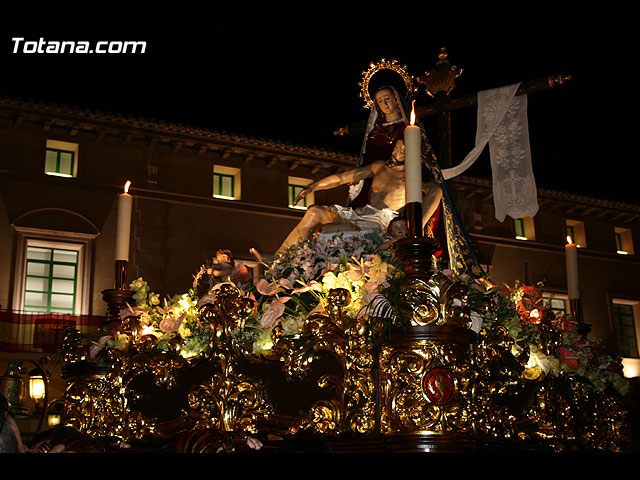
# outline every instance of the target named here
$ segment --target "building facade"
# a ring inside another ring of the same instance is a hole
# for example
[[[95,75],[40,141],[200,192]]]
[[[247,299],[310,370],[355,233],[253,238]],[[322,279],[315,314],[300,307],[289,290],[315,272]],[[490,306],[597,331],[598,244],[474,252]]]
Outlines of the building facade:
[[[303,210],[289,206],[298,191],[310,182],[355,166],[356,156],[166,123],[12,99],[1,99],[0,110],[0,308],[14,316],[22,312],[65,314],[71,322],[84,316],[98,321],[107,312],[102,292],[114,287],[117,199],[127,180],[132,181],[133,215],[127,280],[143,277],[154,291],[169,296],[189,290],[198,269],[222,247],[231,250],[237,260],[251,267],[256,265],[250,249],[272,254],[303,215]],[[494,284],[543,283],[543,290],[553,308],[568,311],[565,248],[567,234],[579,245],[579,290],[585,319],[610,353],[623,355],[630,376],[640,375],[637,365],[640,330],[640,288],[636,279],[640,271],[640,207],[539,189],[540,211],[534,218],[495,220],[490,181],[462,176],[450,182],[454,198],[480,258]],[[317,192],[309,203],[344,203],[348,194],[345,186],[334,190]]]

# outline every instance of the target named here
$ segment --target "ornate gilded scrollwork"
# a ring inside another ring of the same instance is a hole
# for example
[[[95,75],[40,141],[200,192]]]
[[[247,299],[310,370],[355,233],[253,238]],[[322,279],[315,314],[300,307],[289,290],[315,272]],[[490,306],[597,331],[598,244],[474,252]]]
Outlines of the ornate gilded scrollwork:
[[[476,367],[476,377],[474,381],[474,435],[481,440],[496,441],[513,440],[534,446],[539,445],[552,450],[561,451],[570,447],[592,450],[623,451],[629,439],[625,412],[619,396],[603,391],[595,391],[581,379],[565,375],[546,375],[538,363],[532,362],[534,356],[526,344],[516,346],[504,327],[494,327],[490,331],[482,330],[474,352]],[[544,353],[550,354],[557,343],[557,332],[549,325],[544,331],[546,348]]]
[[[85,433],[96,435],[113,435],[128,440],[161,435],[162,426],[156,419],[143,414],[137,407],[142,395],[134,387],[134,380],[143,374],[150,374],[156,386],[169,390],[175,387],[177,375],[180,371],[193,366],[190,361],[177,354],[171,347],[167,353],[154,350],[158,340],[154,335],[145,334],[138,318],[132,316],[125,319],[115,328],[118,332],[126,335],[129,340],[125,348],[109,350],[110,368],[101,375],[83,374],[82,368],[70,369],[76,373],[70,379],[65,395],[67,423]],[[197,425],[225,430],[253,432],[259,419],[266,417],[272,408],[265,401],[261,384],[236,372],[235,365],[242,353],[234,347],[231,336],[233,330],[242,326],[254,308],[252,301],[240,295],[235,287],[223,286],[214,298],[200,310],[200,321],[210,323],[212,330],[209,347],[202,356],[215,364],[217,371],[206,384],[195,386],[188,398],[190,410],[177,419],[177,425]],[[67,366],[78,365],[77,358],[67,358]]]
[[[451,434],[470,433],[472,425],[472,382],[474,370],[470,346],[467,339],[462,338],[458,341],[439,341],[432,335],[427,335],[421,339],[393,342],[383,345],[380,356],[381,394],[381,432],[387,435],[410,434]],[[436,334],[432,329],[429,334]]]
[[[191,414],[198,418],[196,425],[203,428],[213,427],[222,431],[256,433],[258,422],[268,416],[273,409],[266,401],[263,394],[262,385],[243,375],[236,373],[231,369],[219,373],[211,377],[208,384],[195,387],[190,393],[188,398]]]
[[[463,282],[454,282],[438,271],[427,280],[419,278],[409,280],[403,286],[398,297],[398,308],[400,322],[408,323],[413,326],[435,325],[439,326],[448,325],[466,328],[470,328],[472,324],[467,296],[468,287]]]
[[[222,431],[230,431],[256,433],[258,421],[268,417],[273,410],[266,400],[262,383],[238,372],[236,367],[237,361],[248,353],[238,348],[233,341],[232,332],[242,327],[255,309],[254,301],[241,295],[240,290],[229,284],[224,284],[217,292],[212,301],[204,305],[200,312],[201,321],[205,321],[211,324],[213,332],[211,338],[211,354],[208,360],[216,365],[216,371],[206,384],[195,386],[189,394],[190,415],[197,418],[196,425],[202,428],[214,427]]]
[[[549,374],[536,359],[551,356],[560,345],[561,331],[543,318],[538,333],[542,349],[514,339],[505,326],[495,325],[476,334],[471,328],[471,292],[466,284],[435,271],[430,277],[404,279],[394,300],[395,320],[388,337],[374,336],[375,317],[345,315],[351,297],[347,290],[335,289],[328,295],[324,311],[307,316],[299,336],[285,335],[281,325],[272,329],[273,346],[268,355],[257,354],[236,341],[233,334],[255,313],[255,303],[230,284],[221,287],[198,310],[198,320],[210,326],[210,342],[197,362],[209,365],[207,380],[194,384],[188,393],[187,407],[176,420],[173,432],[187,429],[255,435],[262,428],[281,421],[263,382],[240,371],[239,361],[278,365],[286,378],[295,381],[307,376],[315,362],[326,355],[337,361],[339,372],[321,374],[316,383],[326,395],[313,403],[304,416],[286,421],[285,431],[292,434],[304,430],[328,436],[401,438],[403,447],[417,438],[426,443],[450,437],[467,442],[521,442],[559,450],[574,446],[620,452],[628,437],[625,414],[619,397],[588,387],[582,378]],[[197,364],[177,354],[178,348],[158,353],[155,336],[146,334],[137,319],[130,316],[118,328],[130,339],[125,348],[109,350],[108,364],[91,364],[80,349],[70,348],[67,357],[66,424],[92,436],[117,436],[126,441],[149,438],[167,438],[167,426],[138,409],[141,396],[135,381],[142,373],[150,375],[157,388],[173,389],[180,373]],[[496,305],[475,302],[472,310],[490,316]]]
[[[331,354],[339,363],[343,373],[342,377],[331,375],[324,375],[319,380],[319,386],[335,392],[338,398],[318,401],[311,407],[308,418],[301,423],[300,428],[312,428],[315,432],[325,434],[338,434],[347,432],[363,434],[371,432],[375,426],[375,381],[373,375],[374,357],[371,344],[368,340],[367,317],[354,318],[344,315],[343,309],[350,301],[350,293],[343,289],[333,289],[327,299],[327,313],[311,315],[305,323],[303,330],[304,343],[297,349],[292,348],[290,343],[284,344],[276,341],[275,348],[283,353],[284,365],[283,370],[292,377],[298,377],[306,372],[317,355]]]

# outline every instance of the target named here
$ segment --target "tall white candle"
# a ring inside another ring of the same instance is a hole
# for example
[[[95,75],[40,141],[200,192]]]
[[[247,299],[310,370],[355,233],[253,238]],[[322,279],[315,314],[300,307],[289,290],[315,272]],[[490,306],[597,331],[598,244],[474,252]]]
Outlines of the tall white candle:
[[[421,154],[421,134],[420,127],[415,124],[415,113],[412,107],[411,118],[411,124],[405,127],[404,133],[405,155],[405,173],[406,203],[416,202],[422,204],[422,177]]]
[[[131,229],[132,205],[132,197],[128,192],[131,182],[127,181],[123,193],[119,195],[117,213],[116,237],[115,260],[120,260],[129,261],[129,252]]]
[[[567,236],[567,243],[565,246],[566,267],[567,281],[567,287],[569,299],[579,299],[578,266],[577,245],[573,243],[571,237]]]

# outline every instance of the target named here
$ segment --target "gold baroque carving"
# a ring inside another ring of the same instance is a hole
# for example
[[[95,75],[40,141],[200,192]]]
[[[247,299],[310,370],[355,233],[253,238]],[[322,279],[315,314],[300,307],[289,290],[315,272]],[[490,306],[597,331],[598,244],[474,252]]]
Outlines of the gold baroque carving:
[[[469,345],[425,340],[419,343],[386,345],[382,347],[380,359],[381,389],[381,432],[386,435],[411,434],[453,434],[470,432],[471,427],[472,407],[471,396],[472,392],[473,362]]]
[[[317,434],[332,436],[348,435],[369,436],[379,433],[387,437],[464,435],[477,441],[528,441],[558,450],[575,443],[593,449],[621,451],[627,435],[625,413],[619,398],[587,387],[576,378],[546,376],[528,363],[531,354],[526,344],[516,345],[504,327],[498,326],[475,335],[471,330],[466,287],[437,272],[429,278],[405,282],[397,305],[398,317],[411,320],[406,328],[394,327],[389,340],[377,344],[370,329],[376,320],[365,315],[354,319],[343,312],[349,301],[348,291],[335,289],[327,300],[326,312],[308,316],[300,338],[285,337],[279,328],[273,329],[273,347],[271,355],[255,355],[232,340],[234,330],[245,325],[255,305],[231,286],[223,287],[199,312],[200,320],[211,325],[210,343],[204,359],[215,368],[208,380],[192,388],[188,396],[188,407],[170,427],[142,414],[137,407],[139,396],[131,381],[142,373],[150,373],[157,387],[173,389],[178,373],[195,365],[175,354],[151,352],[152,338],[134,334],[140,329],[134,318],[122,323],[122,331],[131,333],[132,340],[127,349],[110,351],[111,367],[103,372],[82,371],[86,358],[79,353],[67,355],[68,383],[65,395],[65,423],[93,436],[113,435],[126,440],[167,437],[173,432],[195,427],[230,432],[255,433],[278,418],[276,410],[269,404],[263,383],[236,371],[240,359],[281,365],[282,374],[294,381],[305,376],[315,360],[327,354],[337,360],[343,375],[323,375],[317,383],[328,395],[313,404],[307,414],[288,424],[288,433],[310,430]],[[549,354],[558,343],[557,332],[550,328],[543,332]]]

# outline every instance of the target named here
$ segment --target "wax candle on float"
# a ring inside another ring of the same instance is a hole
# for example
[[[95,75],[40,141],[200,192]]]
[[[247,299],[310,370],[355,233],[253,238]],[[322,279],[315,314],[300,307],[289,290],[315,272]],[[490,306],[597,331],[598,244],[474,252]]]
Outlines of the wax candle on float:
[[[127,181],[124,188],[124,192],[119,195],[117,213],[116,239],[115,260],[119,260],[128,261],[129,257],[129,251],[131,228],[132,204],[132,197],[128,192],[131,182],[132,181]]]
[[[565,245],[566,267],[567,283],[567,287],[569,299],[575,299],[579,298],[578,268],[577,245],[573,243],[571,237],[567,235],[567,244]]]
[[[420,127],[415,124],[415,110],[412,102],[411,123],[405,127],[404,133],[405,155],[405,159],[406,203],[418,203],[422,204],[422,177],[421,154],[421,134]]]

